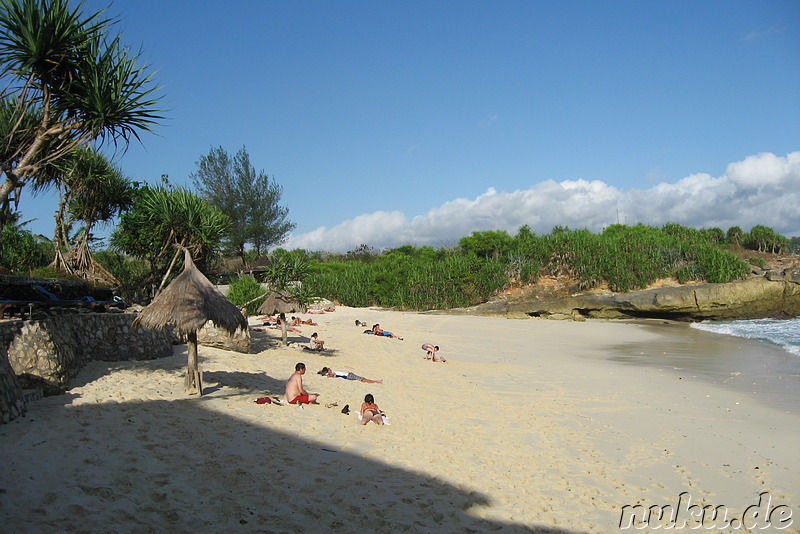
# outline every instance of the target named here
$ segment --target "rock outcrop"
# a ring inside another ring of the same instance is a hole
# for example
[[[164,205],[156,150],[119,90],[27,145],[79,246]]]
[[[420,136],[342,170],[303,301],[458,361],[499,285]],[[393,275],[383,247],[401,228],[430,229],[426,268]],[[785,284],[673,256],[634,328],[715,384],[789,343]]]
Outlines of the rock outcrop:
[[[453,310],[457,312],[486,315],[529,316],[553,319],[571,319],[580,320],[588,318],[609,319],[642,318],[659,318],[684,321],[763,318],[767,317],[782,318],[800,316],[800,266],[786,269],[769,271],[762,275],[728,283],[709,283],[674,286],[624,293],[603,293],[591,292],[547,298],[514,298],[492,301],[469,309]]]
[[[248,330],[238,330],[233,334],[227,334],[229,333],[217,327],[209,320],[198,333],[198,344],[200,345],[244,353],[251,353],[251,338]]]

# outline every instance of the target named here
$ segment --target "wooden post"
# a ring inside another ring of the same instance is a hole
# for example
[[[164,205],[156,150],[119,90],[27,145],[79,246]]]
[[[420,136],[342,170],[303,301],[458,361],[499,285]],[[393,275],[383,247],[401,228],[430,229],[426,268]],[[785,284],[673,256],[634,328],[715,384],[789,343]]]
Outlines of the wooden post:
[[[185,390],[189,395],[197,394],[202,397],[203,386],[202,385],[202,372],[198,367],[197,332],[193,330],[187,334],[188,348],[188,361],[187,374],[185,378]]]

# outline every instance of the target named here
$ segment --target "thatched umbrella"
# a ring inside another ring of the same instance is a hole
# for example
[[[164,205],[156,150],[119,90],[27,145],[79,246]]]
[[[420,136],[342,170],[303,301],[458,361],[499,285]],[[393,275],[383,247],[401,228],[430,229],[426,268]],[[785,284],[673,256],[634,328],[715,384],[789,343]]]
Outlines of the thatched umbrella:
[[[197,365],[197,332],[209,319],[218,327],[232,334],[239,328],[243,329],[247,328],[247,321],[239,309],[215,288],[211,283],[195,266],[188,250],[184,248],[185,258],[184,269],[141,313],[133,322],[134,327],[163,328],[170,324],[174,326],[178,334],[187,335],[188,345],[188,365],[185,385],[188,393],[202,395],[202,374]]]
[[[306,313],[306,308],[292,298],[290,294],[284,291],[273,291],[267,298],[258,309],[260,314],[273,315],[281,313]]]
[[[265,301],[259,308],[259,313],[270,315],[290,313],[305,312],[307,308],[294,300],[286,291],[274,291],[269,295]],[[284,346],[288,344],[285,319],[282,325],[282,338]]]

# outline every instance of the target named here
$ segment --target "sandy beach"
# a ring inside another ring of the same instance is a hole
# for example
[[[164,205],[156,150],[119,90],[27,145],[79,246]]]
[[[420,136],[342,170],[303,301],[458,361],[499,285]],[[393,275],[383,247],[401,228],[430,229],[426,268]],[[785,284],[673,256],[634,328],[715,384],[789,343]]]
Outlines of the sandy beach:
[[[696,505],[726,506],[729,518],[738,518],[767,491],[772,505],[788,507],[795,516],[785,532],[800,532],[800,408],[768,396],[769,382],[756,387],[730,387],[730,381],[749,376],[749,369],[714,370],[709,374],[658,356],[678,344],[699,359],[731,350],[714,335],[679,327],[617,322],[562,322],[411,313],[340,307],[331,313],[304,316],[320,323],[289,334],[290,342],[304,342],[316,330],[328,349],[320,354],[280,345],[279,331],[252,332],[256,355],[200,347],[206,394],[201,399],[183,394],[186,345],[176,346],[173,357],[147,362],[93,362],[82,371],[66,394],[30,402],[27,415],[0,427],[0,531],[18,533],[65,532],[153,533],[158,532],[606,532],[618,530],[623,505],[674,505],[685,491]],[[283,396],[284,384],[298,362],[306,363],[305,389],[320,394],[321,405],[302,407],[254,403],[259,396]],[[389,417],[390,426],[358,425],[355,415],[339,411],[347,403],[355,411],[369,392]],[[385,382],[369,384],[316,375],[323,365]],[[364,334],[354,320],[379,324],[403,337],[403,341]],[[448,363],[427,362],[420,347],[425,341],[439,345]],[[799,392],[793,376],[783,399]],[[741,350],[759,351],[758,343]]]

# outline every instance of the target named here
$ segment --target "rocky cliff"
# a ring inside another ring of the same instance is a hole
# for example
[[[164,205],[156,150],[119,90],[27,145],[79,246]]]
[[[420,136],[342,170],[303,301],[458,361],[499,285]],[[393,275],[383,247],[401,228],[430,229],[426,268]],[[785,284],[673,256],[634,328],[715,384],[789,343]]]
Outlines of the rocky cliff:
[[[708,283],[671,286],[625,293],[591,292],[556,296],[530,292],[498,299],[472,308],[456,310],[452,312],[485,315],[528,316],[555,319],[569,319],[582,320],[587,318],[610,319],[643,318],[659,318],[683,321],[695,321],[711,319],[749,319],[770,317],[781,318],[800,316],[800,265],[787,268],[771,270],[739,281],[716,284]]]

